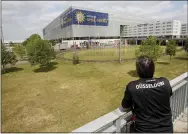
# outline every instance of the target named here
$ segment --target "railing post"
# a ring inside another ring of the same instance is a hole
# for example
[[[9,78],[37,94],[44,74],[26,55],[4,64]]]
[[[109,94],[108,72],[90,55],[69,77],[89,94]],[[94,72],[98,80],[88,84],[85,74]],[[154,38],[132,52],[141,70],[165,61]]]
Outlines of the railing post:
[[[118,119],[117,119],[115,123],[116,127],[116,133],[120,133],[121,132],[121,128],[120,123],[121,125],[120,121],[121,123],[121,118],[120,118]]]
[[[185,100],[184,105],[184,110],[187,108],[188,102],[187,103],[188,99],[187,96],[188,98],[188,78],[186,78],[187,82],[185,86],[185,95],[184,102]]]

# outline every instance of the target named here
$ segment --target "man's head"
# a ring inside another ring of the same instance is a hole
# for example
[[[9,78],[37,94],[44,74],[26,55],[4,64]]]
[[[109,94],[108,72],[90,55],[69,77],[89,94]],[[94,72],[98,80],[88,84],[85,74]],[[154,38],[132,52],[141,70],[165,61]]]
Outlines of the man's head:
[[[146,56],[141,56],[137,58],[136,63],[136,67],[137,73],[140,78],[152,78],[154,74],[155,68],[154,62],[153,61],[150,57]]]

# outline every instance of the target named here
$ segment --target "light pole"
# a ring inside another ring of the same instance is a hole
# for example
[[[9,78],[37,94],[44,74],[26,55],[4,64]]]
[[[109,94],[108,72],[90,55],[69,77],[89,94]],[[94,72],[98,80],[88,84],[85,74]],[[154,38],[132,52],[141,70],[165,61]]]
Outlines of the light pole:
[[[120,33],[120,37],[119,50],[119,63],[121,63],[121,43],[122,43],[121,39],[121,35]]]
[[[182,40],[182,49],[183,47],[183,38]]]
[[[96,34],[95,35],[96,35],[96,37],[95,37],[95,46],[94,46],[94,50],[96,50],[96,45],[97,45],[97,34],[99,34],[97,33],[98,32],[98,30],[96,30]],[[96,27],[96,16],[93,16],[94,19],[94,27]],[[95,52],[97,52],[95,51]]]
[[[3,44],[4,43],[4,39],[2,25],[1,27],[1,43]]]

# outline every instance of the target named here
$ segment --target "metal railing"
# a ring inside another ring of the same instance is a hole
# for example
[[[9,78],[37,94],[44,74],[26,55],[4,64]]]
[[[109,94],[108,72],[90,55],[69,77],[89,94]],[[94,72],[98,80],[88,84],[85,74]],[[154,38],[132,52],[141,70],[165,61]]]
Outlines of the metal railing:
[[[132,112],[123,113],[119,111],[119,108],[95,120],[90,122],[83,126],[73,131],[72,132],[72,133],[77,132],[85,132],[89,133],[106,132],[112,133],[117,132],[130,132],[130,126],[132,123],[131,119],[132,117]],[[184,112],[188,106],[188,72],[187,72],[183,74],[170,81],[171,87],[172,85],[173,94],[170,100],[172,112],[172,118],[173,122],[179,118]]]

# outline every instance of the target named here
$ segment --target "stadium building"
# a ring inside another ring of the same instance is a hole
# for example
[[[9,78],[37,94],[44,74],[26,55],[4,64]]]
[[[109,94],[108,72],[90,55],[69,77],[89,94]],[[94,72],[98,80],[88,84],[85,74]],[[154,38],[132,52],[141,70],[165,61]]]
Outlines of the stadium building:
[[[43,29],[43,35],[44,39],[50,39],[48,40],[56,39],[60,39],[60,38],[64,40],[69,39],[77,39],[94,38],[98,37],[99,38],[119,38],[120,36],[120,25],[124,25],[135,24],[133,23],[137,21],[126,21],[127,15],[126,17],[114,14],[111,14],[103,12],[95,11],[97,10],[85,9],[83,8],[81,9],[77,7],[70,7],[64,12],[49,24]]]
[[[94,10],[83,8],[74,7],[70,7],[49,24],[43,29],[43,35],[44,39],[51,40],[55,40],[60,39],[65,44],[70,46],[77,42],[76,44],[80,45],[84,41],[89,41],[93,40],[104,43],[110,42],[114,43],[115,39],[120,39],[124,40],[124,45],[126,39],[133,39],[140,41],[144,39],[150,35],[155,36],[159,39],[164,39],[162,40],[171,39],[176,39],[187,35],[187,24],[182,25],[180,21],[175,20],[169,21],[158,21],[151,19],[135,16],[130,16],[110,13]]]

